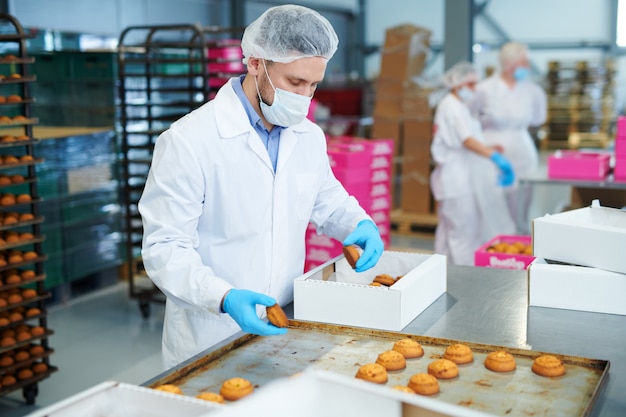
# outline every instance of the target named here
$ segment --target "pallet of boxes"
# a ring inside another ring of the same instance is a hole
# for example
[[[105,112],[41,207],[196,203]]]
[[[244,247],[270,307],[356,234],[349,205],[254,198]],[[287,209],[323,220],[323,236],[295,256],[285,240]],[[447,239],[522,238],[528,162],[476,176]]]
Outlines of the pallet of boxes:
[[[431,162],[430,145],[432,140],[433,110],[428,103],[432,89],[420,82],[429,50],[431,33],[428,29],[406,24],[387,29],[381,56],[381,68],[379,76],[375,83],[375,101],[373,115],[372,138],[387,138],[395,141],[392,174],[393,178],[391,224],[394,232],[415,234],[425,231],[431,236],[437,221],[429,181],[432,166]]]

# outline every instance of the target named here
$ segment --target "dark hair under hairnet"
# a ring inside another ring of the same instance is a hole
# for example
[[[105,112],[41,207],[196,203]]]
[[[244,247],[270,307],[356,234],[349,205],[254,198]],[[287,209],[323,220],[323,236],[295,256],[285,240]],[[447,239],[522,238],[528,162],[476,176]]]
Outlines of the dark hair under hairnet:
[[[261,58],[272,61],[286,63],[302,58],[319,56],[328,59],[332,57],[337,49],[338,38],[330,22],[314,10],[302,6],[292,5],[283,5],[270,8],[246,28],[243,35],[241,45],[245,64],[249,57]]]

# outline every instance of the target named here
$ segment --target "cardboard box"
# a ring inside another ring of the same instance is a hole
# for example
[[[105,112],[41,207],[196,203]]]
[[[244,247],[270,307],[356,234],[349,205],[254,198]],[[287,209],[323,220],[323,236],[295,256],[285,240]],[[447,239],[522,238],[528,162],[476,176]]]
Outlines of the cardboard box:
[[[529,306],[534,306],[612,314],[626,315],[626,303],[624,303],[624,294],[626,294],[626,275],[594,268],[570,265],[550,264],[543,259],[537,258],[528,267]]]
[[[223,405],[202,400],[189,396],[169,393],[125,383],[106,381],[47,407],[38,410],[27,416],[32,417],[98,417],[102,416],[119,417],[166,417],[177,415],[189,417],[202,416],[214,410],[219,410]]]
[[[426,254],[385,251],[375,267],[364,273],[356,273],[341,255],[296,279],[294,283],[294,315],[295,319],[395,331],[400,331],[446,291],[446,257],[442,255],[426,255]],[[383,273],[404,277],[390,287],[374,287],[369,285],[376,275]]]
[[[576,151],[572,150],[566,151],[559,150],[548,157],[547,166],[548,164],[548,177],[556,179],[576,179],[599,180],[605,179],[608,174],[610,167],[610,153],[586,152]]]
[[[410,395],[376,384],[325,371],[308,369],[296,377],[275,380],[263,387],[253,395],[242,399],[206,416],[207,417],[246,417],[259,415],[259,410],[271,410],[271,417],[329,417],[348,416],[371,417],[486,417],[491,415],[435,399],[417,395]]]
[[[533,253],[535,257],[571,264],[598,268],[620,273],[626,273],[626,258],[623,253],[626,246],[626,212],[618,209],[602,207],[596,199],[591,206],[533,219],[532,224],[532,231]]]
[[[432,140],[432,122],[428,121],[406,120],[403,123],[403,140],[402,142],[403,152],[401,160],[401,191],[400,205],[403,212],[418,213],[430,213],[432,206],[432,197],[430,187],[431,159],[430,147]]]
[[[523,235],[500,235],[490,240],[475,251],[475,266],[486,267],[492,267],[506,269],[522,270],[527,268],[531,264],[535,258],[531,255],[525,254],[503,253],[498,251],[497,245],[503,243],[508,245],[517,244],[523,245],[525,248],[531,246],[531,237]]]
[[[427,29],[408,24],[392,27],[386,30],[385,41],[381,55],[381,77],[400,79],[409,79],[422,73],[430,46],[431,31]]]

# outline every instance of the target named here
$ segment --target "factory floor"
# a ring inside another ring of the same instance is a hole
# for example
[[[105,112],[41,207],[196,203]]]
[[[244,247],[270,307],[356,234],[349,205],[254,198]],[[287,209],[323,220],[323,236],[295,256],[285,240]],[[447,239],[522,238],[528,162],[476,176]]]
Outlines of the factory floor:
[[[55,305],[49,308],[48,325],[54,332],[49,342],[55,352],[51,357],[51,364],[58,367],[58,371],[40,383],[34,405],[26,406],[20,390],[0,398],[0,416],[5,417],[23,416],[108,380],[137,384],[141,384],[164,371],[161,361],[161,336],[165,305],[158,303],[150,304],[150,317],[143,319],[137,300],[129,298],[127,282],[120,282]],[[433,247],[432,237],[393,236],[392,247],[431,252]]]

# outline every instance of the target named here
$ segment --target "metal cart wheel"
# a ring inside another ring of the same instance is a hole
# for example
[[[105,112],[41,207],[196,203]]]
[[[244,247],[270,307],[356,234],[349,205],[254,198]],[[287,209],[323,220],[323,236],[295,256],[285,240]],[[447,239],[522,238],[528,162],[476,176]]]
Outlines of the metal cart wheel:
[[[38,385],[36,384],[31,384],[33,385],[28,385],[24,387],[23,388],[23,396],[27,405],[31,405],[35,404],[35,399],[38,393]]]

